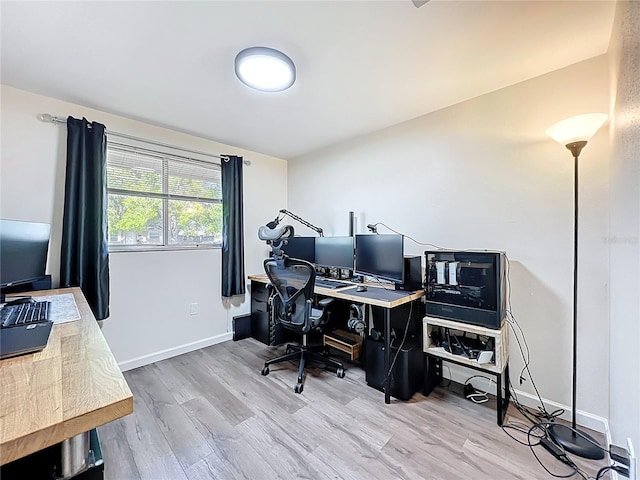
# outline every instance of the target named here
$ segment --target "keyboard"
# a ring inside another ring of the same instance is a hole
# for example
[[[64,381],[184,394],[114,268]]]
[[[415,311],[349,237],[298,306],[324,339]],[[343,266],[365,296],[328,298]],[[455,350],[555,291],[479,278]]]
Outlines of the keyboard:
[[[41,302],[32,302],[3,307],[0,311],[0,328],[5,328],[49,321],[50,302],[45,301]]]
[[[323,279],[316,278],[315,285],[320,287],[332,289],[335,289],[349,286],[350,284],[338,281]]]

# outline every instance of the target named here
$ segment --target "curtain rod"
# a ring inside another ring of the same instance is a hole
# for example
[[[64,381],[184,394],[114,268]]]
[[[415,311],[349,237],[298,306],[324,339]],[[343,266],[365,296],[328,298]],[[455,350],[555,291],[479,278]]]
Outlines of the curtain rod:
[[[228,161],[229,157],[183,148],[168,144],[121,133],[108,130],[104,130],[106,134],[149,144],[181,151],[210,157],[217,158],[223,161]],[[46,113],[38,115],[38,119],[46,123],[61,124],[66,124],[67,120],[64,118],[55,116]],[[243,164],[248,166],[252,165],[250,160],[243,160]]]

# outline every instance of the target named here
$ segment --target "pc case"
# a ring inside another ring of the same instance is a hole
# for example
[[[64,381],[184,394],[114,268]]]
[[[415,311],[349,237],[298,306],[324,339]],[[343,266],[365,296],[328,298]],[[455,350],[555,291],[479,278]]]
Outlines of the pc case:
[[[397,282],[395,286],[397,290],[414,291],[422,289],[422,273],[421,256],[414,256],[410,257],[404,257],[403,280],[402,284]]]
[[[506,313],[506,257],[504,252],[490,251],[472,251],[435,250],[425,251],[426,271],[425,269],[426,315],[487,327],[493,329],[500,329],[504,321]]]
[[[421,389],[424,376],[424,362],[422,350],[417,342],[413,340],[407,340],[398,353],[398,346],[391,345],[391,363],[397,357],[391,373],[390,384],[390,392],[392,396],[401,400],[409,400],[413,394]],[[384,342],[380,340],[374,340],[370,337],[365,340],[365,363],[366,381],[369,386],[382,391],[385,379],[384,362]]]

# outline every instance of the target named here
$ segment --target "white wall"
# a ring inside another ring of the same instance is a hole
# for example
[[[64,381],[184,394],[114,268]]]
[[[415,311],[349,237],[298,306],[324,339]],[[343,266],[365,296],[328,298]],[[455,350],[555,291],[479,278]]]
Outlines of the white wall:
[[[244,167],[245,265],[247,274],[262,270],[262,260],[268,252],[266,245],[257,238],[257,228],[276,216],[278,210],[286,206],[286,185],[287,163],[283,160],[267,156],[50,98],[33,94],[3,85],[0,89],[1,110],[0,181],[0,217],[52,223],[52,231],[48,271],[54,278],[54,285],[58,285],[62,210],[63,206],[66,145],[66,127],[39,122],[36,115],[44,113],[65,117],[69,115],[103,123],[111,130],[213,154],[239,154],[253,163]],[[250,312],[249,295],[229,301],[221,299],[221,249],[193,251],[110,253],[111,317],[104,322],[103,331],[118,362],[126,369],[230,338],[232,316]],[[189,305],[192,301],[199,303],[199,315],[189,316]],[[215,125],[211,125],[211,133],[215,136]]]
[[[383,222],[417,240],[455,249],[487,248],[506,251],[511,262],[512,311],[525,332],[531,351],[531,372],[543,397],[564,405],[571,404],[571,372],[573,241],[573,160],[568,150],[546,137],[544,130],[556,121],[582,113],[608,111],[608,67],[606,55],[595,58],[307,156],[289,164],[289,208],[332,234],[347,234],[348,211],[356,212],[360,232],[365,232],[367,223]],[[583,151],[580,161],[580,225],[578,409],[602,417],[608,417],[608,257],[605,239],[608,225],[608,135],[605,127]],[[530,380],[519,386],[518,374],[523,364],[513,338],[510,351],[512,379],[517,389],[533,394]],[[426,247],[407,240],[404,247],[408,254],[422,254]],[[327,197],[327,202],[309,195],[310,186],[322,198]]]
[[[637,455],[640,448],[640,328],[640,250],[639,246],[640,230],[640,163],[637,156],[640,151],[640,3],[623,1],[617,4],[616,14],[609,53],[612,77],[612,115],[611,138],[613,149],[611,158],[610,193],[610,203],[611,215],[608,241],[610,249],[610,278],[611,286],[610,319],[611,345],[610,370],[611,386],[610,393],[611,429],[613,441],[619,445],[626,445],[626,437],[632,437]]]

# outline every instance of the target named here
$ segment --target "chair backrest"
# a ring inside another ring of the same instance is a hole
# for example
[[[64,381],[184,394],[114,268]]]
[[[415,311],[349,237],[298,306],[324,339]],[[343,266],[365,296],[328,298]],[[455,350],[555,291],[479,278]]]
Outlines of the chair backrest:
[[[276,293],[273,299],[273,311],[274,319],[288,329],[307,334],[311,328],[310,316],[315,282],[315,267],[307,261],[284,256],[278,259],[265,259],[264,264],[264,269]]]

